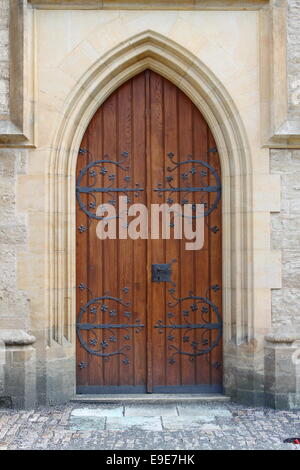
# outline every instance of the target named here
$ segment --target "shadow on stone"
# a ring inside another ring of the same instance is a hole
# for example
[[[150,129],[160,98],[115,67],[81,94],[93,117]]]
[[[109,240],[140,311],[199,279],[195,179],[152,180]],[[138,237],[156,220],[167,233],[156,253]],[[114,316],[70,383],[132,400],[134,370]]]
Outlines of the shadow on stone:
[[[12,401],[11,397],[0,397],[0,408],[12,408]]]

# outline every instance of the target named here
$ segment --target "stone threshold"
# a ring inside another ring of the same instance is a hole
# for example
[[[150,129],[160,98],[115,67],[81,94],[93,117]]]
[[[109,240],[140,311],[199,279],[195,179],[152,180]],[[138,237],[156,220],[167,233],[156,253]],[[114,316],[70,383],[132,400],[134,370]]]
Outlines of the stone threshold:
[[[125,394],[116,394],[112,395],[104,394],[99,395],[95,394],[91,395],[87,394],[77,395],[69,401],[71,402],[84,403],[90,403],[113,404],[120,403],[122,404],[127,403],[156,404],[179,403],[191,403],[218,402],[229,402],[231,398],[224,395],[215,393],[217,394]]]

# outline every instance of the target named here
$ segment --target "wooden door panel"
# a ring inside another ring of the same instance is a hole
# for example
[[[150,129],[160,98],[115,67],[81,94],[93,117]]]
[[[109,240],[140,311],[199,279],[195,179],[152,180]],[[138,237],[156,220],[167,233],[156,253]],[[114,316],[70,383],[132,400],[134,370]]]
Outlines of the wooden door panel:
[[[79,392],[98,393],[107,390],[117,390],[140,391],[145,391],[146,381],[146,365],[145,336],[146,312],[145,308],[146,296],[145,286],[147,265],[138,261],[146,256],[146,241],[99,239],[96,234],[97,221],[86,217],[82,223],[82,210],[77,210],[78,227],[86,224],[87,230],[77,232],[77,286],[86,286],[85,290],[77,288],[77,311],[85,307],[88,299],[106,297],[90,305],[96,312],[84,316],[79,322],[97,323],[106,327],[85,333],[84,339],[91,350],[89,354],[77,338],[77,383]],[[139,76],[118,89],[101,107],[92,120],[86,132],[82,145],[84,153],[78,157],[78,171],[84,169],[87,162],[102,161],[88,171],[96,171],[95,187],[104,188],[111,186],[111,191],[94,193],[87,201],[95,206],[92,211],[101,204],[110,203],[118,209],[118,195],[126,196],[137,202],[145,203],[146,194],[145,190],[138,192],[138,198],[133,190],[138,183],[141,188],[145,188],[146,169],[145,146],[145,77]],[[114,192],[115,188],[124,188],[123,192]],[[128,157],[121,157],[124,152],[128,152]],[[90,176],[90,185],[95,180]]]
[[[212,390],[222,383],[222,372],[220,366],[220,329],[205,330],[201,328],[184,328],[185,325],[200,325],[204,322],[217,324],[216,314],[204,301],[208,292],[211,299],[209,285],[215,285],[216,294],[214,297],[220,310],[221,302],[219,287],[221,283],[221,216],[219,203],[218,209],[207,216],[207,222],[205,226],[205,243],[203,249],[196,251],[186,251],[185,246],[186,240],[168,240],[152,241],[152,263],[166,263],[176,260],[172,266],[172,286],[164,283],[158,285],[152,284],[153,300],[153,321],[154,328],[152,350],[155,357],[160,359],[154,362],[153,371],[153,391],[192,390]],[[198,164],[185,164],[189,159],[203,162],[213,167],[220,173],[218,154],[214,151],[215,145],[210,131],[203,117],[189,99],[172,84],[151,72],[150,77],[150,89],[161,90],[159,98],[162,104],[156,104],[155,95],[150,97],[149,104],[151,120],[151,147],[150,151],[152,166],[152,190],[160,183],[164,188],[168,188],[168,178],[172,178],[170,185],[183,189],[186,184],[192,187],[216,186],[215,178],[206,167]],[[197,192],[190,194],[172,191],[171,187],[169,192],[153,192],[151,201],[157,203],[205,203],[208,211],[216,199],[216,193]],[[209,348],[213,341],[218,341],[219,346],[206,354],[201,352]],[[174,155],[171,161],[168,155],[171,151]],[[187,298],[196,296],[202,299]],[[182,164],[176,167],[176,161]],[[163,328],[157,327],[164,324]]]
[[[110,96],[93,117],[83,139],[77,165],[77,291],[77,381],[79,393],[99,393],[107,391],[158,392],[181,391],[220,391],[222,382],[221,305],[221,278],[222,274],[221,245],[220,162],[213,137],[202,115],[189,98],[170,82],[152,71],[145,71],[124,84]],[[118,210],[118,198],[121,194],[129,196],[129,205],[135,202],[146,204],[149,210],[151,203],[168,204],[204,203],[206,212],[204,245],[201,250],[187,251],[185,245],[187,240],[165,239],[151,240],[111,239],[101,240],[96,235],[97,220],[94,215],[97,207],[106,202],[113,203]],[[171,282],[151,282],[151,265],[172,263]]]

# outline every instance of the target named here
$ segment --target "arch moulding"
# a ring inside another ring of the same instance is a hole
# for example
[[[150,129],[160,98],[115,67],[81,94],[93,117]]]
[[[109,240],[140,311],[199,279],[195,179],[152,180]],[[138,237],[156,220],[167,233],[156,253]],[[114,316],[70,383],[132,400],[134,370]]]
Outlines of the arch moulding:
[[[248,261],[254,259],[253,242],[253,173],[251,155],[246,132],[234,102],[218,78],[195,56],[178,44],[152,31],[145,31],[120,44],[101,57],[83,75],[68,97],[61,120],[58,125],[49,162],[48,173],[49,216],[48,257],[49,274],[48,319],[48,349],[52,359],[56,356],[53,351],[59,349],[70,358],[72,374],[69,381],[69,394],[74,394],[75,378],[75,307],[76,303],[75,216],[75,173],[77,156],[82,137],[94,113],[110,94],[124,82],[145,69],[149,68],[171,81],[183,91],[201,111],[211,129],[217,144],[221,161],[223,182],[223,287],[224,349],[224,377],[225,393],[235,395],[238,388],[237,369],[241,368],[255,377],[254,364],[260,353],[263,336],[270,326],[270,315],[266,315],[265,324],[261,319],[257,328],[253,307],[258,301],[259,294],[254,290],[255,263]]]

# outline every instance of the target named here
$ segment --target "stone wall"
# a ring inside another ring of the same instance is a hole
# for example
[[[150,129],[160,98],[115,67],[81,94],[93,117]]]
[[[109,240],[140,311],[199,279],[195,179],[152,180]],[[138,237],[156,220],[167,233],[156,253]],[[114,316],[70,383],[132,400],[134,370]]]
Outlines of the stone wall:
[[[2,148],[0,150],[0,212],[1,216],[0,225],[0,351],[0,397],[7,397],[14,406],[25,407],[35,403],[35,349],[30,346],[36,338],[29,338],[25,330],[30,330],[30,299],[27,293],[18,288],[18,257],[27,245],[27,218],[25,214],[18,213],[17,206],[17,183],[19,176],[25,174],[27,170],[27,164],[28,150],[20,148]],[[10,0],[0,0],[0,118],[10,121],[10,67],[9,34]]]
[[[0,390],[0,397],[7,397],[15,407],[28,407],[35,403],[35,349],[25,343],[27,342],[25,330],[30,329],[29,320],[30,300],[25,292],[21,291],[17,286],[18,271],[17,266],[18,253],[26,247],[26,216],[16,212],[16,185],[18,176],[26,171],[27,150],[21,149],[1,149],[0,151],[0,211],[1,215],[0,226]],[[25,342],[23,339],[11,340],[16,335],[25,335]],[[3,334],[7,336],[6,342],[2,339]]]
[[[272,248],[282,250],[282,289],[272,291],[272,318],[274,327],[280,327],[284,325],[298,325],[300,328],[300,150],[295,150],[273,149],[271,152],[271,173],[281,174],[281,212],[277,214],[272,214]]]
[[[287,62],[288,68],[289,98],[289,111],[292,119],[300,119],[300,32],[300,0],[288,0],[288,39],[287,43],[288,51],[288,58]]]
[[[26,245],[26,219],[24,215],[16,213],[16,184],[18,175],[26,172],[26,164],[27,150],[19,149],[0,149],[0,211],[1,215],[0,228],[0,328],[24,328],[28,327],[28,322],[29,300],[24,292],[17,290],[17,255]]]
[[[0,0],[0,114],[9,114],[9,27],[9,0]]]
[[[272,319],[274,327],[278,327],[296,325],[300,327],[300,150],[274,149],[270,151],[270,168],[272,173],[281,174],[281,212],[272,216],[272,248],[282,250],[282,289],[272,291]],[[287,63],[289,94],[289,115],[291,119],[300,119],[300,0],[288,0],[287,35]]]
[[[272,290],[272,323],[274,333],[266,337],[265,360],[265,404],[278,408],[300,408],[300,396],[299,365],[292,357],[299,355],[300,305],[300,149],[271,149],[270,154],[270,172],[281,176],[281,212],[271,216],[272,229],[271,236],[271,248],[282,250],[282,289]],[[300,120],[300,0],[288,0],[287,35],[288,106],[288,114],[291,121]]]

